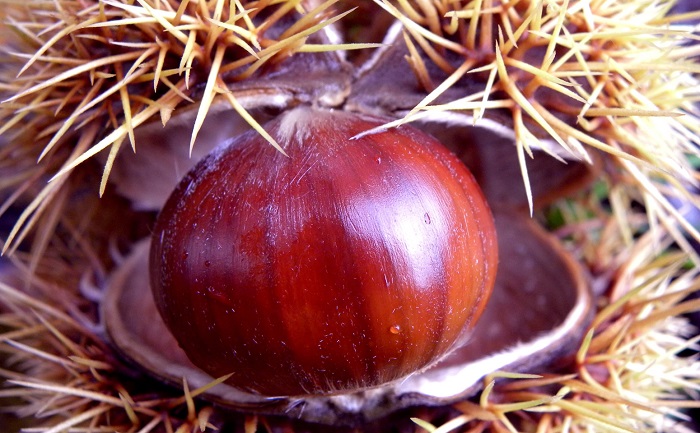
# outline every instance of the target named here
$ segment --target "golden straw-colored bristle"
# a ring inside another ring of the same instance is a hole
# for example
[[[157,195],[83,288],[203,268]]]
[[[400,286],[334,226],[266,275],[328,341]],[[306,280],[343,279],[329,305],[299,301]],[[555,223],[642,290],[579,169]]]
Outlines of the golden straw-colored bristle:
[[[699,155],[700,113],[695,105],[700,87],[697,37],[690,26],[674,23],[700,18],[700,11],[676,16],[668,15],[674,1],[626,0],[621,2],[560,0],[507,2],[499,1],[404,1],[374,0],[378,5],[402,22],[409,37],[424,50],[426,56],[448,75],[440,84],[425,88],[430,94],[405,117],[404,122],[418,120],[417,112],[441,108],[452,111],[475,112],[476,121],[495,107],[512,111],[514,128],[518,131],[518,148],[546,147],[539,143],[545,136],[555,141],[566,152],[577,158],[588,159],[589,148],[599,149],[615,157],[623,170],[632,175],[657,211],[648,216],[657,224],[664,220],[678,220],[688,234],[700,241],[699,231],[687,223],[660,191],[666,182],[696,184],[686,154]],[[479,97],[483,105],[475,110],[473,94],[454,101],[434,102],[458,83],[465,70],[454,76],[461,64],[448,60],[461,55],[469,65],[466,77],[473,71],[492,71]],[[696,195],[688,193],[682,199],[698,207],[700,201]],[[418,81],[424,83],[437,81],[419,70]],[[526,169],[523,162],[523,176],[527,184]]]
[[[15,397],[31,402],[17,411],[19,415],[29,417],[36,416],[51,423],[51,427],[43,430],[57,433],[82,426],[92,425],[96,431],[123,431],[151,431],[160,425],[172,425],[190,432],[197,425],[201,432],[213,427],[209,421],[213,411],[210,406],[195,406],[192,399],[210,387],[222,382],[225,377],[203,388],[189,391],[186,385],[183,396],[161,397],[148,392],[143,395],[131,395],[124,386],[131,379],[115,376],[114,362],[99,339],[84,325],[69,317],[60,309],[33,298],[1,282],[0,289],[4,303],[13,311],[0,313],[0,325],[11,330],[0,333],[0,348],[10,364],[21,364],[25,374],[0,369],[0,377],[6,378],[8,387],[0,391],[0,399]],[[168,411],[177,412],[179,408],[186,409],[187,416],[183,419],[171,418]]]
[[[306,45],[307,38],[350,12],[336,13],[332,7],[338,0],[318,1],[316,7],[304,13],[301,0],[188,2],[140,0],[135,2],[59,0],[55,2],[27,2],[3,1],[0,17],[2,31],[15,33],[3,47],[3,58],[7,60],[1,69],[0,138],[8,148],[28,147],[42,164],[31,171],[54,175],[54,179],[31,209],[25,211],[3,247],[3,253],[23,240],[27,230],[44,210],[52,192],[60,189],[60,183],[75,167],[105,150],[110,149],[99,190],[103,194],[115,158],[126,138],[135,151],[135,129],[158,118],[166,124],[174,111],[194,102],[200,103],[191,140],[191,147],[214,99],[222,93],[237,112],[245,111],[225,84],[250,77],[265,64],[280,62],[295,52],[363,48],[377,45]],[[274,39],[265,32],[291,13],[300,14],[295,23]],[[87,130],[98,135],[80,152],[65,153]],[[263,130],[252,117],[243,116],[256,130]],[[265,135],[272,145],[282,149],[271,137]],[[253,19],[262,14],[269,15],[262,21]],[[22,140],[16,140],[17,133],[25,135]],[[55,163],[63,164],[56,172]],[[207,83],[202,90],[198,83]]]
[[[696,393],[700,384],[700,365],[696,358],[678,356],[685,349],[697,349],[700,337],[685,339],[698,331],[677,315],[678,310],[698,310],[699,306],[680,301],[690,292],[696,292],[697,270],[683,271],[678,265],[675,272],[667,272],[671,260],[684,261],[681,253],[670,257],[657,257],[653,244],[657,242],[668,243],[670,238],[654,239],[651,233],[629,251],[640,266],[618,280],[625,295],[597,315],[577,356],[578,373],[562,376],[548,374],[543,376],[500,374],[485,379],[487,385],[478,406],[468,401],[454,405],[466,415],[453,418],[460,426],[468,420],[473,431],[594,431],[623,433],[666,431],[684,431],[678,420],[684,418],[680,410],[700,407],[700,402],[689,397],[685,392]],[[451,421],[437,427],[424,420],[416,421],[430,431],[446,431],[453,426]],[[559,391],[550,394],[534,391],[557,386]],[[495,400],[509,403],[489,403],[492,394]],[[525,413],[538,414],[529,419]],[[504,378],[512,379],[501,384]]]

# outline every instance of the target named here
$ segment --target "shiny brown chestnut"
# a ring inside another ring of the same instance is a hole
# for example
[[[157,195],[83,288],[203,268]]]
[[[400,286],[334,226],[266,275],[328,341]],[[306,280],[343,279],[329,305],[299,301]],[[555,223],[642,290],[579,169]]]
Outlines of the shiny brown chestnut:
[[[395,381],[435,363],[465,340],[485,306],[495,280],[497,261],[496,233],[490,210],[468,169],[435,139],[410,126],[350,139],[385,122],[381,119],[342,112],[300,108],[286,112],[266,125],[266,129],[283,147],[288,157],[276,150],[254,131],[240,136],[202,160],[180,183],[162,210],[155,227],[150,254],[150,272],[155,301],[164,321],[192,362],[214,377],[233,373],[227,382],[240,389],[269,396],[319,395],[357,391]]]

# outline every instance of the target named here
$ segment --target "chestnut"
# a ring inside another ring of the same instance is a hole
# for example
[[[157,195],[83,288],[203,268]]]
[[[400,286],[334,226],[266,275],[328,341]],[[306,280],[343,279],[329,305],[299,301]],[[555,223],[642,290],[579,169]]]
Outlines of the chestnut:
[[[435,139],[408,125],[355,139],[351,138],[385,123],[385,119],[337,111],[301,107],[285,112],[264,127],[284,147],[285,156],[252,130],[215,149],[187,174],[164,205],[154,228],[150,254],[150,277],[156,305],[164,321],[191,361],[214,378],[232,373],[227,383],[243,390],[268,396],[326,395],[362,390],[398,380],[432,365],[465,341],[485,306],[496,277],[497,247],[493,216],[470,171]]]

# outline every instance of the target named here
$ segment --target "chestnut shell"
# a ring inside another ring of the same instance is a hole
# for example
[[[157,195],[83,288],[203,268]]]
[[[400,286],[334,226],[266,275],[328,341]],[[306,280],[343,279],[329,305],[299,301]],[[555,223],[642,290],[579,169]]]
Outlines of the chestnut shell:
[[[155,226],[151,251],[151,282],[156,304],[166,324],[193,363],[215,377],[233,373],[227,382],[243,390],[270,396],[334,394],[373,387],[402,378],[435,363],[466,338],[482,312],[494,283],[497,259],[496,235],[490,210],[468,169],[436,140],[410,126],[349,140],[354,136],[385,123],[385,119],[297,107],[265,126],[281,144],[288,156],[278,152],[255,131],[246,133],[206,157],[185,177],[168,200]]]

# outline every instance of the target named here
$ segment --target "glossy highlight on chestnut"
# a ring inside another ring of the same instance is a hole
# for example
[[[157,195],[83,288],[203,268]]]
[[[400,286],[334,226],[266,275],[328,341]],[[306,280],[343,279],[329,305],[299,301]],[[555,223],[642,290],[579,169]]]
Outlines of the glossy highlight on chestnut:
[[[491,212],[468,169],[436,140],[412,127],[402,127],[354,139],[350,138],[384,123],[385,119],[299,107],[276,118],[264,127],[283,147],[288,157],[273,148],[256,132],[245,133],[206,157],[183,179],[165,205],[155,226],[150,256],[151,282],[158,308],[170,330],[193,363],[214,377],[233,373],[228,382],[239,389],[270,396],[319,395],[356,391],[395,381],[435,363],[466,338],[486,304],[495,279],[497,264],[496,236]]]

